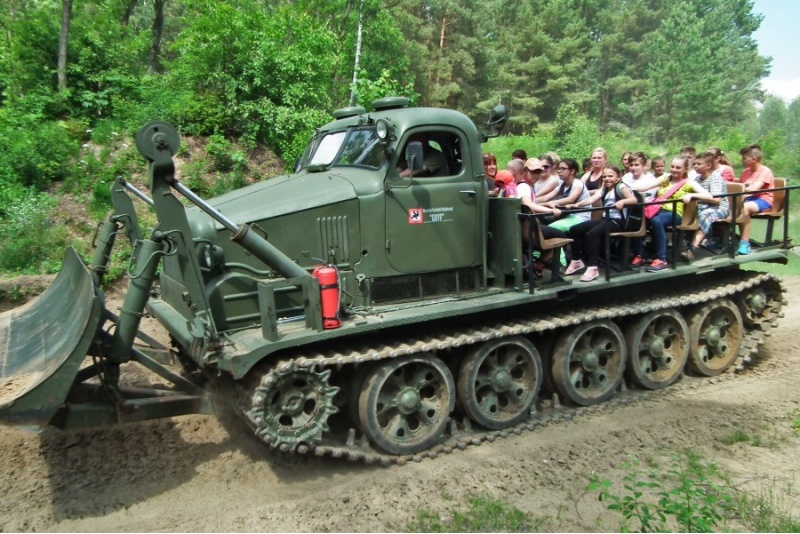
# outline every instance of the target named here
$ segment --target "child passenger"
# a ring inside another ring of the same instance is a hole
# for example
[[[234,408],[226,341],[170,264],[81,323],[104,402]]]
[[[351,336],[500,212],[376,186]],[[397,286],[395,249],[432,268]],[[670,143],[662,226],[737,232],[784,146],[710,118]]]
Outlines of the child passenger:
[[[620,183],[621,173],[618,167],[611,165],[606,165],[603,174],[603,186],[586,199],[566,207],[571,208],[584,207],[602,199],[603,206],[608,208],[600,219],[586,221],[571,227],[568,231],[568,236],[574,240],[571,245],[572,259],[564,274],[571,275],[586,267],[585,273],[579,279],[584,282],[595,280],[599,275],[598,267],[600,247],[605,241],[609,233],[621,230],[623,222],[623,209],[627,206],[636,204],[637,200],[630,188],[624,185],[620,188],[621,198],[617,198],[616,186]]]
[[[575,204],[584,200],[589,197],[589,192],[584,182],[577,177],[578,165],[576,160],[566,157],[557,168],[560,179],[560,183],[550,201],[539,201],[544,205],[551,208],[563,208],[568,205]],[[566,231],[573,226],[590,219],[590,212],[580,212],[566,215],[552,222],[550,226],[559,230]]]
[[[725,153],[719,147],[711,147],[706,151],[714,155],[715,159],[714,171],[718,171],[725,182],[735,182],[735,177],[734,172],[730,161]]]
[[[709,235],[713,223],[728,216],[729,208],[727,196],[714,197],[718,195],[724,195],[727,191],[721,174],[713,169],[718,158],[711,152],[705,152],[696,157],[694,165],[695,169],[699,175],[696,182],[703,188],[704,192],[689,192],[682,199],[685,204],[694,200],[699,201],[698,208],[698,223],[700,228],[696,233],[690,248],[681,253],[683,259],[690,262],[694,259],[694,252],[706,235]]]
[[[642,180],[635,188],[640,191],[644,191],[655,185],[659,186],[657,197],[653,200],[664,201],[659,210],[653,217],[648,219],[647,223],[657,258],[644,270],[648,272],[656,272],[668,269],[666,228],[678,224],[683,214],[684,202],[682,201],[688,193],[704,194],[704,189],[694,180],[688,177],[689,165],[687,157],[676,157],[671,161],[670,173],[659,179],[651,181]],[[677,200],[681,202],[668,202]]]
[[[774,185],[774,178],[771,169],[761,164],[763,153],[760,145],[754,144],[743,148],[740,152],[744,169],[739,181],[745,185],[744,191],[751,194],[745,198],[743,210],[743,222],[739,224],[741,237],[737,253],[744,256],[751,252],[751,246],[749,241],[751,226],[750,216],[764,211],[768,211],[772,208],[773,198],[773,192],[760,192],[765,189],[772,189]]]
[[[659,156],[653,158],[651,162],[651,167],[652,173],[655,178],[660,178],[664,175],[665,169],[665,161],[663,157]]]
[[[518,194],[514,175],[509,170],[502,170],[497,172],[494,180],[494,184],[497,192],[495,196],[502,198],[517,198]]]

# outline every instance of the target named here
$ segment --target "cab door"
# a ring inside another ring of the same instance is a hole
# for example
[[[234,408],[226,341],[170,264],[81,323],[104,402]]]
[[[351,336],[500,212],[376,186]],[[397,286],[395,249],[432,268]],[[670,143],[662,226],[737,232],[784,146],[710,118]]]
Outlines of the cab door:
[[[395,164],[391,168],[386,187],[386,253],[389,264],[400,273],[415,273],[454,269],[478,265],[482,262],[479,227],[481,219],[479,205],[484,199],[486,193],[478,188],[485,185],[483,179],[469,168],[469,158],[462,158],[461,148],[465,146],[463,137],[457,131],[440,130],[429,132],[429,144],[432,149],[442,151],[448,163],[449,171],[447,176],[400,178]],[[407,133],[398,146],[405,147],[408,137],[421,130],[414,130]],[[402,151],[398,151],[398,159],[402,157]]]

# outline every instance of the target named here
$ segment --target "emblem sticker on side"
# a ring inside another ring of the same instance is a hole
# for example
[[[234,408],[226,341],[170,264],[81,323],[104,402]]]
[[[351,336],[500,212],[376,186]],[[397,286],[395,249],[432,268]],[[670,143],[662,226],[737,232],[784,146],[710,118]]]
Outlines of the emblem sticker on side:
[[[423,209],[419,208],[413,208],[408,210],[408,224],[422,224],[424,221]]]

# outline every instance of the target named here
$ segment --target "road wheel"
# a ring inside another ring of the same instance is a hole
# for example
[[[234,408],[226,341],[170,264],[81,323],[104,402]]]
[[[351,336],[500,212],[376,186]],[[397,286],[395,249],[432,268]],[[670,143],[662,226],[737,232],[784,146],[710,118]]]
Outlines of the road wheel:
[[[531,406],[535,401],[542,383],[542,366],[538,352],[532,343],[523,337],[516,336],[509,338],[490,341],[472,349],[463,362],[458,375],[458,397],[460,406],[473,421],[489,429],[499,429],[512,426],[524,420],[529,414]]]
[[[720,374],[730,367],[737,358],[744,334],[743,320],[738,308],[733,302],[727,299],[718,299],[702,305],[692,316],[690,323],[690,334],[691,344],[688,365],[694,371],[703,376],[715,376]]]
[[[626,346],[623,334],[615,324],[608,320],[599,320],[580,325],[567,330],[560,338],[554,347],[552,369],[554,384],[559,394],[579,405],[593,405],[604,401],[611,397],[622,381],[626,357]]]
[[[652,312],[640,318],[627,329],[626,337],[629,354],[626,373],[633,382],[647,389],[657,389],[665,387],[676,381],[684,368],[689,352],[689,327],[679,312],[671,309]]]
[[[452,375],[444,362],[436,356],[424,354],[389,360],[369,372],[364,380],[359,398],[359,418],[362,429],[371,441],[387,452],[400,455],[411,454],[427,449],[441,439],[455,404],[455,387]]]

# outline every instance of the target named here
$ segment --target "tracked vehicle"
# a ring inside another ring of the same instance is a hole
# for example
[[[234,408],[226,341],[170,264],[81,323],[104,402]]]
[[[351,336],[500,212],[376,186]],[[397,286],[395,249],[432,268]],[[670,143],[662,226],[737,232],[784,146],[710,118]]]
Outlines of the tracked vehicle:
[[[742,269],[747,262],[787,263],[790,246],[785,212],[791,187],[776,188],[776,204],[762,242],[747,256],[735,256],[735,225],[722,225],[728,249],[654,274],[616,267],[614,239],[607,242],[603,277],[587,284],[563,279],[555,268],[547,277],[529,276],[526,264],[534,246],[556,248],[567,243],[539,239],[535,218],[521,213],[520,200],[488,197],[480,149],[486,138],[467,117],[451,109],[409,108],[406,98],[378,99],[369,111],[355,106],[336,111],[333,121],[318,129],[292,174],[264,181],[204,202],[176,179],[173,158],[179,147],[178,133],[168,123],[152,122],[138,132],[135,143],[149,165],[150,197],[120,178],[112,187],[113,213],[100,229],[93,261],[88,266],[70,249],[58,279],[38,300],[0,316],[0,421],[33,429],[49,425],[67,429],[197,413],[214,414],[223,400],[234,406],[264,443],[281,451],[400,463],[531,429],[541,423],[542,412],[560,405],[590,407],[606,402],[623,388],[646,391],[668,387],[687,373],[713,376],[743,368],[779,316],[784,294],[779,278]],[[117,236],[124,233],[134,245],[129,288],[118,317],[106,307],[100,286]],[[173,384],[168,388],[137,388],[124,385],[119,369],[128,362],[140,363]],[[173,342],[169,351],[139,331],[140,320],[147,312],[162,325]],[[148,237],[142,236],[133,203],[141,201],[154,208],[159,223]],[[500,106],[492,112],[488,135],[494,135],[506,118]],[[691,220],[673,228],[673,259]],[[440,176],[424,176],[433,157],[444,162]],[[167,364],[174,360],[183,368],[180,374]],[[730,191],[736,219],[736,188]]]

